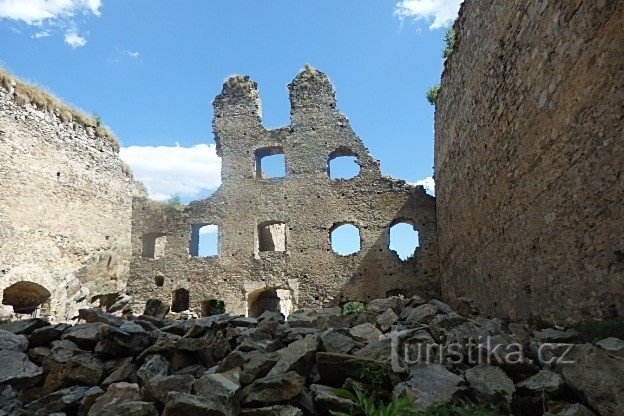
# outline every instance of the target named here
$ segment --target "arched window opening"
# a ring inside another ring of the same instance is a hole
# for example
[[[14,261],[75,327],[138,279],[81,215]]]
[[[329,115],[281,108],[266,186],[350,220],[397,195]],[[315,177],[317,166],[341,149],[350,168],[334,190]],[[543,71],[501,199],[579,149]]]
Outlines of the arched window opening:
[[[211,299],[202,302],[201,307],[201,315],[204,317],[221,314],[225,313],[225,303],[223,300],[215,299]]]
[[[167,238],[164,234],[160,233],[148,233],[143,236],[142,241],[142,257],[147,258],[157,259],[163,257],[165,253]]]
[[[395,252],[398,256],[400,260],[405,261],[414,258],[416,252],[419,247],[419,234],[413,224],[406,220],[402,220],[395,223],[390,229],[390,240],[389,249]]]
[[[37,283],[26,281],[20,281],[4,289],[2,304],[12,306],[15,313],[18,314],[30,315],[35,317],[48,315],[50,312],[50,299],[51,293],[45,288]]]
[[[260,224],[258,228],[258,252],[286,252],[287,247],[286,224],[281,222],[270,222],[266,223]]]
[[[345,148],[339,148],[330,154],[328,160],[327,173],[331,180],[344,179],[350,179],[354,178],[360,174],[361,168],[359,164],[357,155],[349,149]]]
[[[173,294],[171,310],[173,312],[182,312],[188,310],[190,306],[190,295],[188,289],[179,288],[174,291]]]
[[[283,147],[270,147],[268,148],[259,149],[255,151],[256,161],[256,178],[261,179],[266,179],[277,178],[286,176],[286,162]]]
[[[197,224],[192,225],[191,240],[189,250],[190,255],[194,257],[213,257],[219,255],[219,227],[214,224]]]
[[[349,223],[341,223],[333,226],[330,232],[330,237],[332,250],[338,254],[344,256],[352,255],[360,251],[361,247],[361,237],[359,228],[353,224]]]

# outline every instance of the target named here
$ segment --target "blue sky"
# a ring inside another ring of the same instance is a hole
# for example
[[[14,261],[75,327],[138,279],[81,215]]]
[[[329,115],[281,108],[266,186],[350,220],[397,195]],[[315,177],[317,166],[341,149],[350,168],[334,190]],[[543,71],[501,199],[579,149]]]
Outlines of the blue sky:
[[[289,123],[288,84],[306,63],[328,74],[336,88],[339,108],[350,120],[353,128],[382,165],[382,172],[413,183],[432,176],[433,160],[433,107],[424,99],[427,89],[438,82],[443,64],[441,53],[445,29],[456,15],[460,0],[383,0],[364,2],[360,0],[319,0],[312,2],[285,0],[211,0],[161,1],[149,0],[0,0],[0,62],[18,77],[44,86],[65,101],[101,117],[123,142],[122,157],[132,165],[136,176],[147,184],[152,196],[162,199],[174,193],[186,201],[209,195],[219,184],[220,159],[216,158],[211,127],[213,98],[220,92],[224,78],[232,74],[248,74],[258,83],[263,103],[263,120],[266,127],[277,127]]]

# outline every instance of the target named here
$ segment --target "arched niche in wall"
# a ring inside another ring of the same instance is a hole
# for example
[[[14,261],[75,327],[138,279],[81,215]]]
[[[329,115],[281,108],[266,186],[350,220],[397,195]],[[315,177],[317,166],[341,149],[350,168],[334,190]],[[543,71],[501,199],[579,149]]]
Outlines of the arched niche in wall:
[[[142,257],[147,258],[157,259],[163,257],[165,253],[167,238],[163,233],[145,233],[142,238]]]
[[[190,307],[190,293],[188,289],[178,288],[173,292],[172,297],[171,312],[182,312],[188,310]]]
[[[346,179],[352,179],[358,176],[361,171],[358,155],[350,149],[342,146],[329,154],[327,165],[327,173],[329,178],[333,180]]]

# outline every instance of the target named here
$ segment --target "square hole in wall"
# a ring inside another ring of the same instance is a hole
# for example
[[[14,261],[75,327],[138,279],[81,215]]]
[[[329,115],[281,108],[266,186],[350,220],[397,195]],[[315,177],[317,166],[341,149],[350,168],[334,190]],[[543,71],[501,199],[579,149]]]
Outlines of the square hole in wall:
[[[194,257],[210,257],[219,255],[219,227],[215,224],[196,224],[192,226],[191,240],[189,250],[190,255]]]
[[[269,147],[267,148],[259,149],[255,152],[256,158],[256,178],[261,179],[265,179],[285,177],[286,175],[286,162],[283,148],[279,147]]]

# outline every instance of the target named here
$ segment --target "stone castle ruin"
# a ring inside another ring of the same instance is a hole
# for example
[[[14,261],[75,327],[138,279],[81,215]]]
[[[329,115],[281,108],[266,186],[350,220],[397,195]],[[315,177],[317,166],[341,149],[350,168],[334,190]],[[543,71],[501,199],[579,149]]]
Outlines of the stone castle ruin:
[[[267,131],[261,123],[261,106],[257,85],[247,77],[231,77],[214,103],[215,115],[213,124],[218,153],[222,158],[222,185],[212,196],[184,207],[169,207],[143,198],[135,200],[132,230],[133,253],[127,291],[139,308],[150,298],[158,298],[170,304],[173,311],[190,310],[201,316],[214,313],[214,305],[223,303],[229,313],[258,316],[265,310],[278,310],[287,315],[296,308],[325,306],[352,299],[369,300],[395,292],[434,295],[439,292],[434,198],[426,194],[424,189],[381,175],[379,164],[352,130],[346,117],[337,110],[334,90],[327,76],[308,66],[289,86],[291,106],[291,125]],[[420,244],[413,256],[403,262],[389,247],[389,228],[398,223],[408,223],[418,231]],[[346,223],[359,229],[360,250],[346,257],[331,249],[331,232]],[[329,169],[332,159],[344,156],[356,157],[360,173],[352,179],[331,179]],[[209,225],[218,227],[218,256],[198,257],[200,228]],[[266,178],[262,169],[263,157],[284,154],[285,177]]]
[[[118,144],[97,121],[68,108],[49,95],[0,71],[0,319],[39,315],[58,321],[72,320],[83,306],[96,306],[119,311],[120,299],[140,313],[147,299],[158,298],[174,312],[201,316],[223,311],[254,316],[271,309],[287,315],[298,308],[316,308],[395,294],[437,296],[456,307],[469,298],[485,313],[520,321],[536,318],[561,321],[621,320],[624,315],[624,172],[623,122],[624,56],[616,39],[623,39],[624,8],[621,2],[491,2],[466,0],[454,25],[457,36],[453,52],[447,58],[436,108],[435,159],[436,199],[422,189],[382,175],[378,164],[337,109],[333,86],[324,74],[307,66],[290,85],[291,125],[270,130],[263,127],[257,85],[247,77],[230,77],[215,101],[214,133],[222,165],[222,185],[211,197],[182,206],[169,206],[147,199],[145,191],[118,157]],[[420,244],[411,258],[402,261],[389,247],[389,228],[405,222],[418,231]],[[332,232],[346,224],[358,228],[360,250],[346,257],[332,251]],[[332,179],[330,167],[334,158],[355,157],[360,173],[351,179]],[[204,226],[219,230],[218,255],[207,257],[198,255]],[[280,154],[285,158],[285,177],[271,178],[263,174],[264,158]]]

